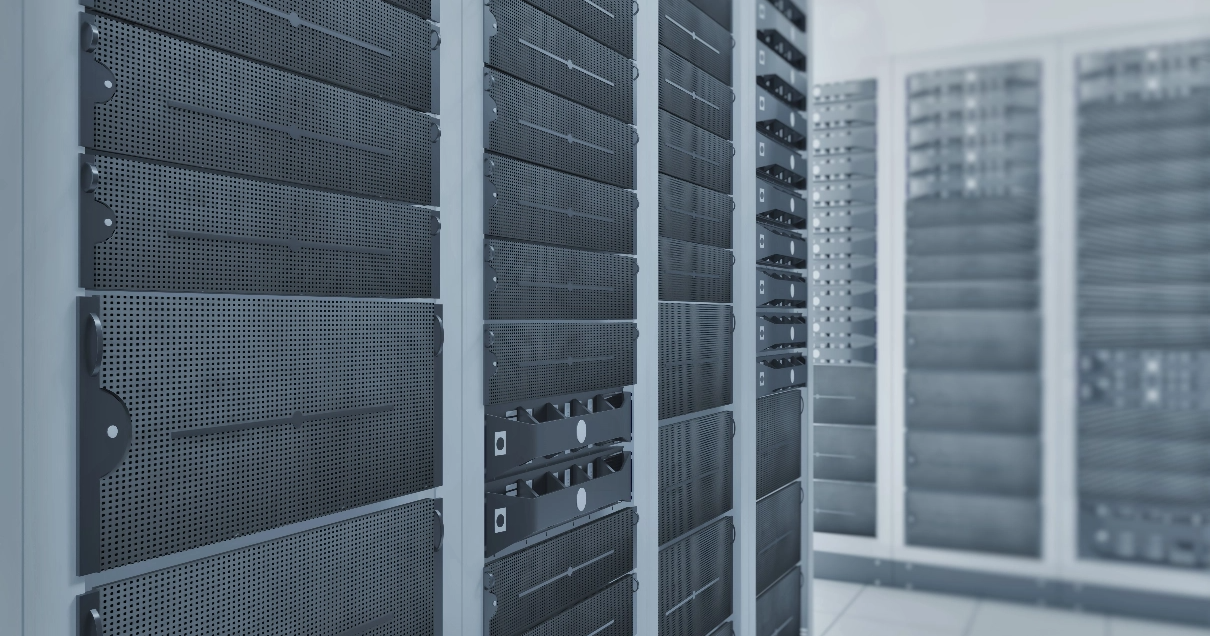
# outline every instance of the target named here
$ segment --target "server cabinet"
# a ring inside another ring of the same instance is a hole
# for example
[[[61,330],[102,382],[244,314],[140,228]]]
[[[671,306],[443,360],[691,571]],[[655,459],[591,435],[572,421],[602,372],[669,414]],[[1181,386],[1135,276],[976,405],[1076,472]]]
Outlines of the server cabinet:
[[[307,2],[300,0],[266,0],[243,2],[212,0],[167,5],[146,0],[82,0],[84,6],[107,15],[361,93],[365,93],[422,112],[438,112],[439,31],[414,7],[393,5],[386,2]]]
[[[610,586],[612,581],[627,580],[626,590],[631,588],[629,581],[623,577],[634,568],[636,515],[633,507],[620,511],[491,562],[484,569],[484,633],[488,636],[511,636],[527,633]]]
[[[627,256],[493,240],[485,241],[484,290],[485,318],[491,320],[542,319],[587,320],[623,320],[635,318],[635,285],[638,269],[636,260]]]
[[[761,636],[778,636],[782,634],[793,633],[799,629],[802,622],[800,592],[805,583],[804,577],[799,568],[794,568],[771,587],[758,596],[756,605],[757,633]]]
[[[726,411],[692,418],[661,426],[659,433],[659,542],[662,546],[732,509],[733,475],[732,468],[735,422],[732,412]]]
[[[661,173],[725,194],[732,193],[732,159],[735,153],[734,147],[728,141],[662,110],[659,114],[659,131],[660,141],[659,164]]]
[[[732,85],[732,50],[734,39],[725,26],[713,20],[697,6],[686,0],[660,0],[659,43],[728,86]]]
[[[1078,428],[1077,432],[1078,546],[1080,558],[1190,569],[1210,568],[1210,530],[1205,522],[1210,511],[1210,429],[1207,425],[1210,366],[1210,261],[1206,260],[1208,228],[1205,203],[1210,184],[1205,168],[1209,153],[1205,90],[1210,78],[1203,64],[1209,42],[1199,40],[1089,53],[1076,58],[1078,208],[1077,379]]]
[[[439,484],[440,308],[431,304],[390,301],[215,297],[114,293],[81,298],[78,303],[79,345],[79,571],[95,572],[431,488]]]
[[[488,155],[485,161],[485,234],[495,237],[586,250],[597,250],[625,254],[635,254],[636,219],[639,202],[635,192],[498,155]]]
[[[757,402],[757,465],[761,467],[756,476],[757,484],[756,497],[760,499],[801,477],[801,436],[802,432],[801,417],[806,405],[801,391],[786,391],[759,398]]]
[[[491,0],[485,10],[488,38],[485,53],[486,64],[534,85],[627,123],[634,124],[634,81],[636,74],[633,62],[625,56],[599,43],[523,0]]]
[[[1040,557],[1041,403],[1040,370],[1043,322],[1039,312],[1039,157],[1041,64],[1025,62],[932,71],[908,76],[906,279],[905,353],[906,387],[907,540],[908,544]],[[837,116],[860,118],[862,113],[849,112]],[[855,138],[845,143],[861,145],[863,140]],[[976,467],[971,457],[984,458]]]
[[[630,125],[503,73],[489,72],[485,74],[485,147],[489,151],[623,188],[633,189],[635,185],[635,148],[637,133]]]
[[[623,390],[564,396],[554,396],[487,407],[485,417],[485,477],[492,480],[525,464],[567,451],[615,441],[628,441],[632,438],[633,426],[632,394]]]
[[[659,634],[671,636],[705,636],[732,614],[733,592],[733,569],[732,544],[735,539],[735,529],[731,518],[722,518],[683,539],[663,548],[659,556],[659,601],[660,615]]]
[[[795,567],[802,556],[801,551],[802,514],[801,506],[805,499],[805,489],[800,482],[792,484],[758,501],[756,509],[757,552],[755,565],[757,593],[763,592],[784,574]]]
[[[585,633],[594,636],[631,636],[634,632],[634,595],[638,588],[637,580],[631,574],[617,581],[601,592],[558,615],[534,629],[525,632],[525,636],[561,636],[567,634]]]
[[[659,102],[660,108],[721,138],[728,140],[732,139],[732,104],[735,99],[735,94],[730,87],[697,67],[679,55],[661,46],[659,50],[659,69],[661,81],[659,87]]]
[[[659,384],[660,420],[730,404],[732,396],[732,334],[734,322],[731,308],[724,305],[662,303],[660,307],[659,372]]]
[[[513,401],[543,398],[547,396],[574,394],[633,385],[635,381],[635,353],[637,329],[633,323],[607,323],[585,324],[563,323],[494,323],[485,328],[485,358],[484,371],[486,378],[485,401],[489,404],[501,404]]]
[[[96,152],[127,155],[252,177],[424,205],[437,205],[437,165],[439,130],[436,120],[425,114],[102,15],[81,13],[80,124],[81,145]]]
[[[730,303],[732,298],[732,268],[734,257],[730,251],[668,238],[660,238],[659,271],[659,299],[665,301]]]
[[[100,586],[77,598],[78,635],[171,633],[193,636],[260,634],[275,636],[291,636],[301,633],[339,636],[370,633],[397,636],[427,636],[440,630],[443,526],[440,500],[424,500]]]
[[[633,58],[634,22],[634,6],[632,0],[595,0],[591,3],[563,2],[559,0],[525,0],[531,4],[626,57]]]
[[[725,194],[665,175],[659,174],[659,233],[663,237],[725,249],[732,248],[732,216],[736,206],[733,198]]]
[[[439,213],[432,209],[381,200],[310,189],[107,155],[86,155],[81,158],[80,249],[80,283],[84,288],[182,292],[426,298],[439,295]]]

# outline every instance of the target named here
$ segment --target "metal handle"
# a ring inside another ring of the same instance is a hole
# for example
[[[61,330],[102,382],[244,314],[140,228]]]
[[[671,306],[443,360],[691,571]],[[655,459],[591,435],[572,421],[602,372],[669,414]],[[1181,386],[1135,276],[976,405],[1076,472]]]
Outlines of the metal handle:
[[[88,636],[104,636],[104,622],[101,615],[97,609],[89,609],[89,615],[90,619],[88,624],[89,632]]]
[[[445,528],[442,514],[440,510],[434,510],[434,530],[436,536],[434,546],[434,552],[438,552],[442,549],[444,541],[444,536]]]
[[[101,371],[103,352],[103,327],[101,319],[94,313],[89,313],[89,322],[86,326],[86,335],[87,341],[85,347],[87,368],[90,376],[97,376]]]
[[[435,337],[436,341],[435,356],[440,356],[443,352],[445,333],[442,315],[434,315],[435,320],[434,324],[435,330]]]

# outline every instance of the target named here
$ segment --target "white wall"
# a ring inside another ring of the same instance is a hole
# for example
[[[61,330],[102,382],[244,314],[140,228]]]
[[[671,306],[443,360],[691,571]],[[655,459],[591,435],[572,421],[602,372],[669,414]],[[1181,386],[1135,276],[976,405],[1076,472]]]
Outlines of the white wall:
[[[878,64],[890,57],[925,52],[1136,27],[1196,17],[1210,17],[1210,0],[814,0],[814,66],[818,82],[874,76]]]

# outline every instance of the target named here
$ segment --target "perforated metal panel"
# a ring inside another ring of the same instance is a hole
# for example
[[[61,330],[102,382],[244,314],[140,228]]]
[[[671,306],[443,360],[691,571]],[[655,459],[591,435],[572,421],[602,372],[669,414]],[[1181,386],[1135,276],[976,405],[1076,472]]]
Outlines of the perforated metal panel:
[[[578,1],[556,0],[525,0],[529,3],[556,17],[597,41],[602,43],[627,57],[633,57],[634,23],[634,10],[632,0],[606,0]]]
[[[725,411],[661,426],[659,430],[659,543],[663,545],[730,510],[732,506],[732,478],[733,438],[735,427],[733,413]]]
[[[767,591],[757,597],[756,610],[757,636],[784,636],[793,634],[799,631],[801,623],[801,604],[800,597],[803,580],[801,572],[797,567],[786,575]]]
[[[659,43],[728,86],[732,85],[732,58],[733,38],[729,31],[687,0],[659,0]]]
[[[562,611],[590,597],[633,569],[635,564],[634,552],[636,515],[633,508],[629,508],[559,535],[519,552],[490,562],[484,569],[488,601],[485,606],[489,623],[488,636],[512,636],[523,633],[558,615]]]
[[[437,485],[439,348],[436,307],[431,304],[386,301],[110,294],[81,299],[80,542],[82,572],[106,569],[426,489]]]
[[[845,481],[834,481],[816,478],[814,482],[813,500],[814,504],[813,516],[815,532],[875,537],[877,529],[877,485],[872,483]]]
[[[436,21],[439,17],[437,9],[439,0],[383,0],[422,17]]]
[[[659,168],[661,173],[726,194],[732,194],[732,162],[734,147],[726,140],[664,111],[659,112]]]
[[[487,327],[485,371],[487,378],[486,400],[488,404],[622,387],[635,384],[635,355],[638,332],[634,323],[591,324],[549,324],[492,324]]]
[[[799,561],[801,554],[801,506],[804,496],[802,483],[795,482],[757,502],[756,521],[757,540],[756,575],[758,592],[765,590]]]
[[[484,105],[487,131],[486,140],[488,150],[623,188],[634,189],[636,176],[635,149],[637,134],[631,126],[534,86],[500,73],[491,73],[484,77],[488,94]]]
[[[201,292],[366,296],[430,297],[437,294],[437,212],[424,208],[245,179],[108,156],[83,158],[84,190],[81,196],[81,285],[87,288]]]
[[[757,432],[757,499],[762,498],[801,476],[801,413],[805,406],[803,393],[797,389],[763,397],[758,399],[756,420]]]
[[[523,0],[491,0],[487,10],[495,32],[490,35],[487,53],[487,64],[558,95],[628,123],[634,123],[634,88],[635,67],[628,58],[580,33]]]
[[[222,50],[402,104],[417,111],[436,112],[436,82],[438,38],[435,27],[417,15],[382,2],[331,0],[317,3],[304,0],[199,0],[182,3],[167,3],[150,0],[84,0],[95,10]]]
[[[437,121],[428,115],[99,15],[80,14],[85,31],[96,28],[95,50],[81,55],[81,144],[86,148],[250,176],[421,204],[437,204]]]
[[[732,0],[689,0],[694,5],[729,32],[732,28]]]
[[[734,318],[731,307],[724,305],[661,303],[659,318],[659,418],[664,419],[730,404],[732,399],[732,336]]]
[[[732,140],[732,106],[735,96],[731,88],[661,45],[659,49],[659,107],[724,139]]]
[[[732,613],[733,570],[732,543],[735,535],[732,518],[726,517],[713,523],[684,539],[662,549],[659,555],[659,635],[664,636],[706,636]]]
[[[532,630],[525,632],[526,636],[565,636],[569,635],[600,636],[631,636],[635,633],[633,616],[634,606],[634,591],[637,586],[633,577],[626,576],[614,583],[608,588]]]
[[[690,183],[660,173],[659,178],[659,236],[726,249],[732,248],[732,214],[736,206],[733,197]]]
[[[178,634],[184,636],[296,636],[300,634],[423,636],[433,635],[440,611],[440,523],[434,520],[441,501],[425,500],[101,586],[79,598],[80,634],[155,636]],[[90,610],[96,610],[100,621],[93,621]]]
[[[727,303],[732,302],[732,268],[734,257],[730,251],[662,237],[659,242],[659,299],[665,301]]]
[[[485,163],[486,178],[485,189],[486,233],[493,236],[577,248],[629,254],[635,254],[636,216],[639,203],[634,192],[497,155],[489,155]]]
[[[485,317],[489,319],[577,319],[590,320],[633,319],[635,315],[635,286],[638,267],[635,259],[626,256],[501,241],[490,240],[486,242],[485,287]]]

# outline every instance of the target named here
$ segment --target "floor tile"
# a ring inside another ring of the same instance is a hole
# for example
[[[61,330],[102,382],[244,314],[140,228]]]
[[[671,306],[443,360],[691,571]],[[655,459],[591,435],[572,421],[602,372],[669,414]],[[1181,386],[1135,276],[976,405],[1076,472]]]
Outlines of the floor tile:
[[[813,600],[816,610],[827,613],[840,614],[845,610],[862,589],[863,585],[852,583],[815,579],[813,593]]]
[[[816,611],[814,614],[814,633],[824,636],[840,614],[835,614]]]
[[[976,599],[882,587],[865,587],[841,618],[854,617],[905,626],[917,626],[962,634],[967,626],[976,606]]]
[[[989,601],[983,601],[979,606],[969,631],[969,636],[1019,636],[1026,634],[1033,636],[1106,636],[1108,629],[1108,618],[1098,614],[1085,614],[1077,612],[1028,605]]]
[[[1210,636],[1210,628],[1201,628],[1168,623],[1144,621],[1117,617],[1111,617],[1109,635],[1114,636]]]
[[[889,622],[846,615],[838,619],[826,633],[820,636],[962,636],[963,632],[962,628],[947,628],[909,625],[893,622]]]

